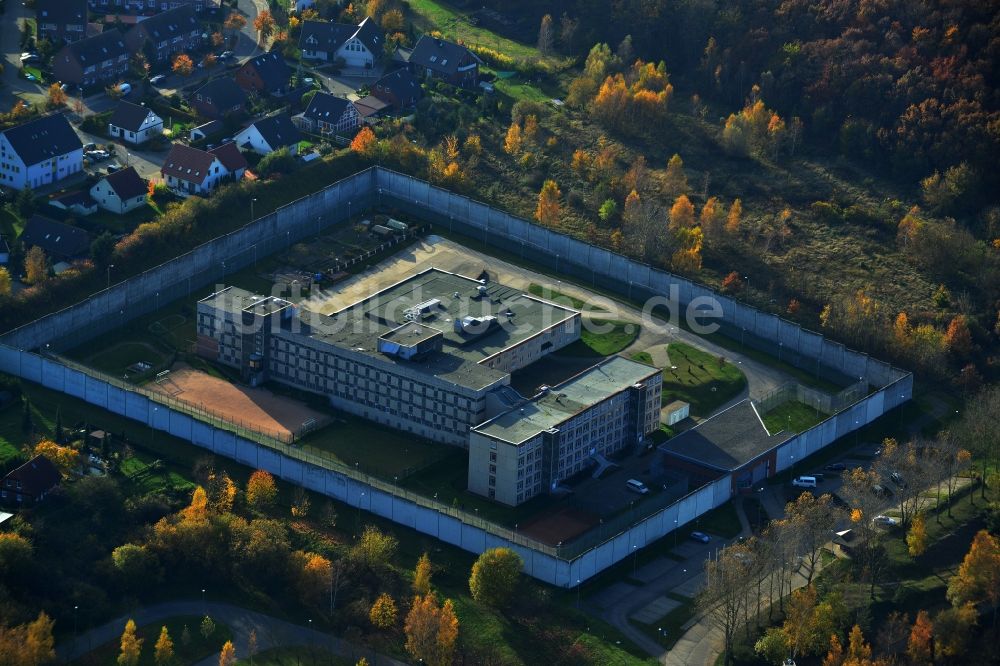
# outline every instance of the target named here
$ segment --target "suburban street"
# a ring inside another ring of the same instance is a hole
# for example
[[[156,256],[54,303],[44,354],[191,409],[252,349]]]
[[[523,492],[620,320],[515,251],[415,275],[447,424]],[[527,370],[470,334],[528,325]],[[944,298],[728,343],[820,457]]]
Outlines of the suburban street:
[[[7,111],[20,99],[34,103],[39,102],[44,95],[42,88],[35,83],[19,78],[18,74],[20,67],[20,29],[23,18],[35,16],[33,10],[26,8],[22,2],[13,0],[6,3],[0,34],[0,39],[5,48],[2,79],[4,88],[0,92],[0,108]]]

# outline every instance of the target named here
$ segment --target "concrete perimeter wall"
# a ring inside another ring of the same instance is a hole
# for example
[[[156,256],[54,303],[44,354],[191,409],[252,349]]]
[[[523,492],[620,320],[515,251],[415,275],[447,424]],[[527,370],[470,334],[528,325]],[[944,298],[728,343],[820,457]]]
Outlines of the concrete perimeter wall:
[[[225,281],[225,277],[332,225],[346,222],[351,212],[358,213],[370,208],[375,172],[369,169],[350,176],[320,191],[281,207],[237,230],[209,241],[191,251],[95,294],[81,302],[11,331],[0,338],[0,342],[19,349],[38,349],[49,343],[54,350],[79,345],[181,297],[188,296],[204,285]]]
[[[754,339],[776,346],[784,361],[809,369],[830,368],[841,377],[862,378],[881,389],[779,447],[777,469],[782,470],[911,398],[913,376],[777,317],[758,311],[687,280],[562,235],[413,178],[378,168],[363,171],[217,239],[73,306],[12,331],[0,339],[0,370],[67,394],[242,462],[475,553],[497,546],[511,547],[523,555],[526,574],[557,586],[572,587],[730,499],[730,476],[722,477],[595,546],[584,549],[571,543],[557,548],[538,543],[428,499],[405,498],[393,485],[312,464],[291,448],[258,444],[174,410],[146,396],[25,350],[72,345],[61,336],[72,335],[73,346],[119,326],[207,284],[224,281],[227,274],[376,205],[392,204],[419,218],[447,225],[490,245],[634,300],[661,296],[676,288],[682,305],[709,296],[722,305],[724,331],[748,334]]]

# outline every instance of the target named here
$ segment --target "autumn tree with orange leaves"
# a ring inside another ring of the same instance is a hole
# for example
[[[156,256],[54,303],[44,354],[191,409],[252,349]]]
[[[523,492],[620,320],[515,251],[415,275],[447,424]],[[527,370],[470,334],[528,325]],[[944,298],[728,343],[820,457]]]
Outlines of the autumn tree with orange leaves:
[[[177,74],[185,77],[190,76],[194,68],[194,64],[191,58],[187,55],[182,53],[177,55],[174,60],[172,66],[172,71]]]
[[[538,202],[535,214],[535,219],[546,226],[557,226],[560,220],[562,194],[556,182],[550,179],[545,181],[538,196]]]
[[[356,135],[350,144],[350,149],[367,158],[373,158],[377,149],[377,139],[373,130],[368,126],[364,126]]]
[[[447,599],[440,606],[432,593],[422,596],[415,596],[405,622],[406,650],[416,660],[420,660],[431,666],[450,666],[454,657],[454,652],[459,630],[459,623],[451,600]]]
[[[270,11],[265,9],[259,12],[253,22],[254,28],[258,32],[260,41],[265,41],[274,33],[276,26],[276,22]]]
[[[932,644],[934,627],[929,615],[925,610],[919,610],[909,635],[907,646],[907,654],[913,666],[923,666],[932,663],[933,648]]]

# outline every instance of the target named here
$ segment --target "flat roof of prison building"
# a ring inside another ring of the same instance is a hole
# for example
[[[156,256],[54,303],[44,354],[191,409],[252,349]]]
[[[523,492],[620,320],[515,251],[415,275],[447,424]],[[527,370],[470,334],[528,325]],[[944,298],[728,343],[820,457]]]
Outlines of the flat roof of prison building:
[[[273,296],[261,296],[235,286],[229,286],[197,302],[213,308],[233,314],[249,311],[262,316],[276,312],[292,305],[289,301]]]
[[[601,402],[614,395],[659,373],[657,368],[619,356],[613,356],[565,381],[561,384],[551,387],[520,407],[501,414],[473,429],[473,431],[514,444],[520,444],[531,439],[541,433],[556,427],[578,413]]]

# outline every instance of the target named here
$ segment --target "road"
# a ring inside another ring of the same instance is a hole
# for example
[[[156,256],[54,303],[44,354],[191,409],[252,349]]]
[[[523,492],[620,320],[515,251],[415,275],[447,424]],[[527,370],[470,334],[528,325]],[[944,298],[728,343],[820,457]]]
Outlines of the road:
[[[4,111],[9,110],[19,98],[37,104],[44,95],[43,89],[39,85],[17,77],[20,66],[20,30],[23,18],[35,16],[33,10],[28,9],[19,0],[7,0],[3,17],[2,26],[0,26],[0,42],[5,50],[3,64],[4,69],[2,77],[3,89],[0,93],[0,107]]]
[[[202,616],[208,614],[215,622],[229,626],[238,657],[248,657],[248,638],[251,631],[256,632],[258,651],[279,647],[310,646],[332,652],[353,662],[363,656],[371,663],[405,666],[403,662],[356,645],[322,632],[230,604],[189,600],[164,603],[141,609],[84,632],[74,639],[60,644],[56,650],[59,663],[67,663],[106,643],[118,640],[128,619],[133,619],[139,627],[179,616]],[[194,666],[216,666],[219,662],[219,654],[214,654]]]

